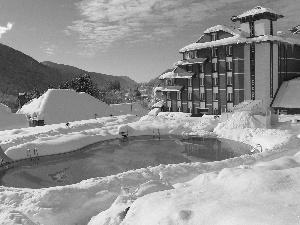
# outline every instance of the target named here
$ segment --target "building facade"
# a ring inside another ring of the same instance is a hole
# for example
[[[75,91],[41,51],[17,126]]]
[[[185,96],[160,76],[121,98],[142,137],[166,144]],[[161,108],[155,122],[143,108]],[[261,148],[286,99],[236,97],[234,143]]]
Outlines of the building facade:
[[[260,100],[265,110],[269,109],[273,100],[276,97],[277,91],[283,81],[290,80],[300,75],[300,40],[288,38],[274,34],[274,23],[283,16],[269,9],[258,6],[238,16],[231,17],[233,22],[239,22],[239,28],[232,30],[222,25],[218,25],[207,29],[204,33],[196,42],[184,47],[179,51],[182,55],[182,60],[174,64],[173,71],[162,74],[159,78],[163,80],[163,85],[157,90],[163,92],[164,107],[165,111],[177,111],[191,113],[194,115],[211,114],[217,115],[227,111],[233,111],[234,107],[245,101],[250,102],[256,100]]]

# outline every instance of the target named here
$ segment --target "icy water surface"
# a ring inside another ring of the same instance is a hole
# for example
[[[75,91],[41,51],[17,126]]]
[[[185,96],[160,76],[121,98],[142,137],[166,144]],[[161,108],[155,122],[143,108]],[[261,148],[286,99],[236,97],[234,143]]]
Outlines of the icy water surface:
[[[183,138],[166,137],[156,138],[143,137],[131,137],[127,139],[121,139],[101,142],[83,150],[53,156],[35,157],[17,162],[13,166],[13,168],[7,170],[2,167],[0,174],[0,185],[12,187],[31,188],[39,188],[64,185],[73,184],[89,178],[109,176],[130,170],[148,167],[149,166],[157,166],[161,164],[176,164],[184,162],[198,161],[202,162],[217,161],[241,155],[247,152],[248,148],[236,142],[211,138],[203,138],[193,137],[182,139]]]

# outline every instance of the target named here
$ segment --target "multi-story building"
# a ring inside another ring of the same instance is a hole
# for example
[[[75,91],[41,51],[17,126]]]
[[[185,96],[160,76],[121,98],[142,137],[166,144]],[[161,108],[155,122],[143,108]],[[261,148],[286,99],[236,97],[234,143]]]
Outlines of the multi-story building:
[[[280,31],[278,35],[274,35],[274,23],[283,16],[270,9],[257,6],[257,7],[242,14],[231,18],[234,23],[239,22],[237,29],[230,29],[222,25],[218,25],[205,30],[204,33],[196,42],[184,47],[179,51],[182,55],[182,60],[174,64],[173,71],[162,74],[159,78],[163,80],[163,85],[157,90],[163,92],[164,107],[165,111],[177,111],[191,113],[195,115],[200,115],[204,113],[213,114],[219,114],[226,111],[232,111],[234,107],[245,101],[251,102],[257,101],[261,104],[263,109],[268,110],[272,102],[276,96],[277,91],[283,81],[290,80],[300,75],[300,40],[284,37]]]

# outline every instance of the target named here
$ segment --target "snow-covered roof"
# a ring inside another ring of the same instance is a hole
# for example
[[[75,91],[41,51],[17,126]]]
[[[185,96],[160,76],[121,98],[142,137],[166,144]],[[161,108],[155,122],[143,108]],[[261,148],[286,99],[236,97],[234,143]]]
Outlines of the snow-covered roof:
[[[110,106],[103,102],[93,97],[86,93],[81,92],[79,93],[73,90],[61,89],[49,89],[48,91],[38,98],[31,101],[23,106],[18,112],[24,114],[28,115],[33,118],[37,116],[37,119],[44,120],[46,125],[52,124],[91,119],[93,119],[96,117],[103,117],[113,115],[120,115],[120,113],[116,111]]]
[[[173,78],[190,78],[195,74],[191,72],[189,72],[187,71],[182,68],[178,67],[177,67],[173,69],[174,70],[163,74],[158,78],[162,80],[164,79]]]
[[[227,27],[223,25],[216,25],[216,26],[209,28],[208,29],[204,31],[204,34],[212,33],[214,32],[223,31],[229,33],[233,35],[237,35],[238,34]]]
[[[238,16],[233,17],[232,20],[233,21],[241,20],[242,18],[251,17],[256,16],[254,15],[265,14],[272,14],[277,20],[277,18],[281,18],[284,16],[276,12],[269,8],[265,8],[260,6],[256,6],[256,7],[250,10],[245,12]]]
[[[184,87],[183,86],[179,86],[175,85],[177,86],[163,86],[161,90],[161,91],[165,92],[178,91],[182,91],[180,90]]]
[[[239,44],[243,43],[247,44],[255,42],[277,41],[291,44],[296,44],[300,45],[300,40],[298,39],[279,37],[281,36],[263,35],[258,37],[250,38],[246,38],[240,35],[234,35],[236,36],[226,38],[219,40],[210,42],[200,43],[193,43],[184,47],[178,51],[181,53],[183,53],[187,51],[195,50],[212,47],[234,44]]]
[[[296,78],[291,80],[283,82],[279,89],[275,99],[272,105],[272,107],[277,108],[300,108],[300,100],[299,102],[300,96],[300,91],[299,93],[300,87],[300,78]]]
[[[7,130],[21,128],[30,126],[25,115],[21,115],[13,113],[9,107],[1,103],[0,104],[0,131],[3,130]]]

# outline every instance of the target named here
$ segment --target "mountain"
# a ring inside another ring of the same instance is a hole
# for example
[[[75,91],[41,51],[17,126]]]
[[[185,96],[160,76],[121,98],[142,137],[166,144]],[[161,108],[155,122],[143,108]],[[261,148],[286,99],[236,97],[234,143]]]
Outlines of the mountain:
[[[120,82],[121,87],[132,87],[138,84],[138,83],[126,76],[116,76],[99,73],[93,72],[89,72],[82,69],[80,69],[76,67],[67,65],[54,63],[49,61],[43,61],[42,64],[49,67],[60,70],[62,72],[67,73],[71,73],[77,76],[85,74],[89,75],[94,83],[98,85],[98,87],[104,86],[110,81],[114,81],[116,80]]]
[[[64,81],[72,79],[75,76],[69,73],[46,66],[27,55],[6,45],[0,44],[0,91],[4,94],[12,95],[17,96],[19,92],[24,92],[32,90],[36,85],[39,91],[46,90],[49,85],[56,86],[60,83]]]
[[[118,80],[123,88],[124,87],[133,86],[137,84],[136,82],[127,77],[107,75],[99,73],[94,73],[79,69],[75,67],[49,62],[43,62],[41,63],[29,56],[21,52],[3,44],[0,44],[0,94],[15,96],[22,92],[32,91],[35,86],[37,87],[40,92],[44,92],[49,86],[56,87],[61,83],[79,76],[83,74],[88,74],[99,87],[106,85],[110,81]]]

